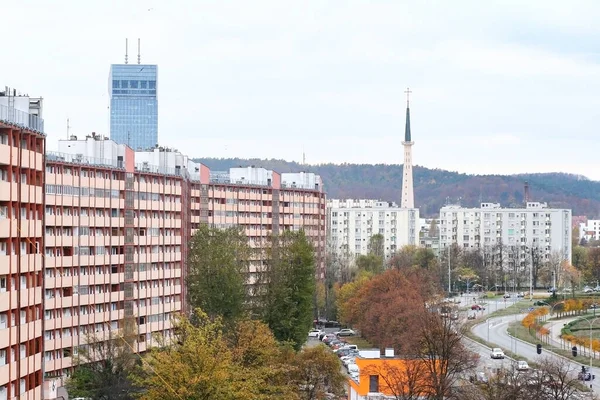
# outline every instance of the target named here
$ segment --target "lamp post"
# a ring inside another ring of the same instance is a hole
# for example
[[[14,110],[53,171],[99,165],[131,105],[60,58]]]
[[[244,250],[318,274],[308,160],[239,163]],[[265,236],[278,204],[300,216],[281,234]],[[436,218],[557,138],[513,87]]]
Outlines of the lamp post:
[[[590,383],[590,390],[593,391],[592,380],[593,375],[592,374],[592,363],[593,357],[592,336],[592,332],[593,334],[592,328],[593,324],[596,320],[600,319],[600,317],[597,317],[590,320],[586,319],[582,319],[585,321],[589,323],[589,337],[590,335],[589,345],[590,361],[589,365]]]

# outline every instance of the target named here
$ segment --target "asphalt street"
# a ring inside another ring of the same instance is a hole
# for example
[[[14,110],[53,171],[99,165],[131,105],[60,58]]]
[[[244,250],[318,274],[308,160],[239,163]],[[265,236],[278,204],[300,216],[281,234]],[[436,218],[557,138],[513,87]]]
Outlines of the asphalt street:
[[[507,330],[509,322],[517,320],[518,322],[527,314],[519,314],[508,316],[491,318],[483,323],[476,325],[473,329],[473,333],[477,336],[506,350],[510,350],[519,356],[523,357],[532,362],[537,362],[542,358],[548,358],[552,360],[567,360],[564,357],[557,355],[544,347],[541,355],[537,355],[536,346],[512,337],[508,334]],[[591,373],[597,375],[597,379],[592,381],[592,387],[595,393],[600,393],[600,371],[594,369]],[[581,364],[568,360],[570,367],[576,374],[581,370]],[[504,365],[502,360],[493,360],[492,365],[497,365],[496,368],[501,367]],[[488,353],[486,358],[491,358]],[[589,381],[585,383],[589,386]]]

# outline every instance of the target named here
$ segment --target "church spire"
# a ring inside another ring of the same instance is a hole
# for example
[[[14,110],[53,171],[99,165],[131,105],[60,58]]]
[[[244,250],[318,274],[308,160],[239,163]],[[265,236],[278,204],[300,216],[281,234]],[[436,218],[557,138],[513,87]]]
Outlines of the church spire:
[[[409,97],[412,92],[408,87],[405,92],[407,95],[407,103],[406,116],[405,137],[405,142],[411,142],[411,138],[410,117],[410,112]]]

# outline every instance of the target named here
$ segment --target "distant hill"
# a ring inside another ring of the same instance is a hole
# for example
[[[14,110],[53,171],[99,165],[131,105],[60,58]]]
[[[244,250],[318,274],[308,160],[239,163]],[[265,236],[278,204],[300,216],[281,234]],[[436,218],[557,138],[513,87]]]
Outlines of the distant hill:
[[[563,173],[550,173],[507,175],[470,175],[438,169],[414,166],[415,204],[420,210],[422,216],[435,216],[448,197],[453,203],[459,200],[463,206],[470,207],[478,206],[480,199],[484,202],[498,202],[505,206],[523,205],[524,182],[529,182],[531,200],[546,202],[552,207],[561,208],[571,208],[574,215],[585,215],[592,218],[600,216],[600,182],[590,180],[582,176]],[[303,166],[295,162],[281,160],[200,158],[196,160],[206,165],[213,171],[225,171],[232,167],[255,165],[280,172],[289,172],[310,171],[322,176],[328,198],[373,198],[400,203],[402,174],[402,165],[368,164],[327,164]]]

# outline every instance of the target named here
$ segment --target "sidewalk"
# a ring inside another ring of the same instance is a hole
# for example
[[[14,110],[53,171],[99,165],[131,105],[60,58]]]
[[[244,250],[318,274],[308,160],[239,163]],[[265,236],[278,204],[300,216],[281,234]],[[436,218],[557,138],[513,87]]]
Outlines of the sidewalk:
[[[556,347],[561,347],[559,348],[565,349],[569,347],[561,338],[561,331],[564,326],[565,325],[575,320],[582,318],[581,316],[577,316],[573,317],[570,317],[562,319],[553,320],[549,322],[546,326],[550,332],[549,339],[550,337],[550,344]]]

